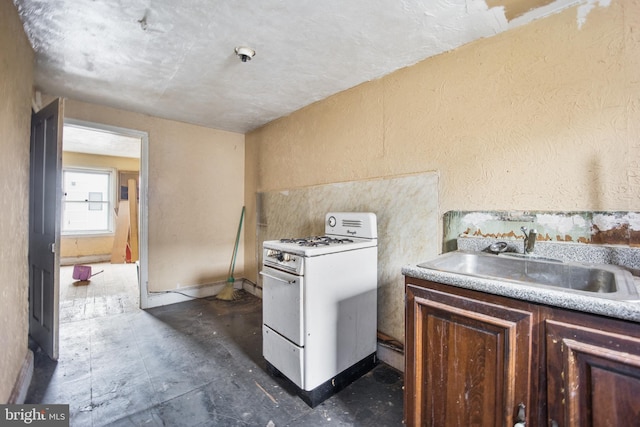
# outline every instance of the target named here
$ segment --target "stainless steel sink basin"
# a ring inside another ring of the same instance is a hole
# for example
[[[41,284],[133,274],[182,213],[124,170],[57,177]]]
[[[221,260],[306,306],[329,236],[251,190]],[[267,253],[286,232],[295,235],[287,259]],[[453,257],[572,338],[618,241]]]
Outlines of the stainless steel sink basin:
[[[418,264],[418,267],[484,278],[514,282],[531,286],[540,286],[557,288],[599,297],[618,300],[631,300],[639,298],[632,275],[627,271],[619,267],[608,265],[592,265],[573,263],[564,263],[543,258],[521,257],[511,257],[475,252],[456,251],[444,254],[430,261]]]
[[[527,254],[519,253],[505,252],[498,255],[504,257],[513,257],[523,259],[534,260],[554,262],[559,263],[563,263],[563,261],[559,259],[547,257],[540,256],[536,254]]]

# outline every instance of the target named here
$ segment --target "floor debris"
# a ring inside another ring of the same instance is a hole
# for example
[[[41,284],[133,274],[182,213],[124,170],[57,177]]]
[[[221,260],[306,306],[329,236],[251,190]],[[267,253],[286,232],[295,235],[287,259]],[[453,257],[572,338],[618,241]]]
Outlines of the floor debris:
[[[270,394],[256,381],[255,383],[258,388],[275,404],[277,405],[278,403],[276,399]]]

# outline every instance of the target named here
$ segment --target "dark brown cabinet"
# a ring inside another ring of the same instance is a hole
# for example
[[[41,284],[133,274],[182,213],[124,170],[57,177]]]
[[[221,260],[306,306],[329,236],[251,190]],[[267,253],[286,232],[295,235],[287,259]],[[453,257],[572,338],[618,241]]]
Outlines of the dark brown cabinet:
[[[522,308],[508,307],[436,290],[407,285],[407,361],[405,373],[405,423],[412,426],[493,426],[514,425],[519,416],[524,421],[531,396],[530,389],[533,315],[524,304]]]
[[[591,327],[551,320],[546,320],[547,389],[549,425],[562,427],[597,426],[640,426],[640,339],[612,332],[597,329],[605,325],[595,325]]]
[[[409,426],[513,426],[522,421],[527,426],[571,427],[594,426],[640,426],[640,324],[561,309],[407,277],[406,282],[405,389],[405,423]]]

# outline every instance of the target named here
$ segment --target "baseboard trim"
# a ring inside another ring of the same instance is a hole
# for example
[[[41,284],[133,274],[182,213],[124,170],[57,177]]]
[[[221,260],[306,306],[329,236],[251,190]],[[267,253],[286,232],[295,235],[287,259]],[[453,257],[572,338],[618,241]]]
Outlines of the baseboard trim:
[[[246,279],[243,279],[243,282],[242,289],[251,294],[257,297],[262,299],[262,288],[257,285],[254,283]]]
[[[222,290],[225,285],[224,282],[196,287],[175,289],[158,292],[149,292],[143,300],[141,300],[141,308],[145,309],[179,303],[199,298],[204,298],[216,295],[218,293]]]
[[[97,255],[74,257],[65,257],[60,259],[60,266],[66,266],[80,264],[90,264],[99,263],[110,262],[111,258],[112,257],[108,254],[104,255]]]
[[[32,350],[27,350],[26,355],[16,381],[10,395],[7,404],[20,404],[24,403],[33,375],[34,367],[34,356]]]
[[[377,355],[379,360],[389,365],[400,372],[404,372],[404,352],[397,349],[394,349],[387,346],[383,345],[378,342],[377,347]]]

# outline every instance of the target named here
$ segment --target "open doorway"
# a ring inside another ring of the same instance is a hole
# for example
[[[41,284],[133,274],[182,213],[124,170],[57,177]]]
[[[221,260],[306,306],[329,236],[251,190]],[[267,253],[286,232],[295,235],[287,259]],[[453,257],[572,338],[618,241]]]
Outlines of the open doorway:
[[[148,135],[144,132],[69,119],[65,119],[64,124],[62,148],[62,168],[63,194],[61,219],[60,272],[60,323],[126,312],[140,307],[141,276],[146,276],[146,191]],[[89,280],[80,280],[74,272],[76,266],[87,266],[93,275]]]

